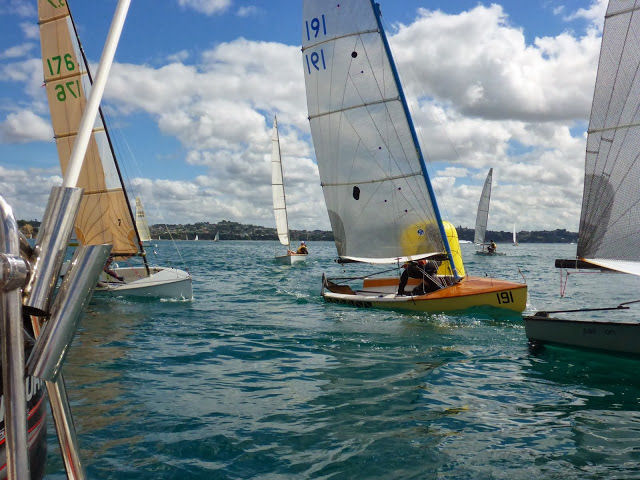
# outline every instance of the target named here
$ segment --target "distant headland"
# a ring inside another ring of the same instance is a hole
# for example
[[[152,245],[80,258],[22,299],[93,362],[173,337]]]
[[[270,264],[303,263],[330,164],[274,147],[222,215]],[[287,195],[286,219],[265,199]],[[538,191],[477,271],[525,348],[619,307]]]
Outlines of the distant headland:
[[[197,234],[199,240],[213,240],[217,232],[220,240],[278,240],[275,228],[240,223],[226,220],[217,223],[201,222],[190,224],[155,224],[150,227],[152,238],[157,239],[193,240]],[[575,232],[570,232],[565,229],[558,229],[550,231],[521,231],[517,233],[518,243],[576,243],[579,235]],[[333,235],[332,231],[316,230],[291,230],[290,234],[293,241],[333,241]],[[18,225],[23,233],[30,238],[36,236],[41,222],[37,220],[18,220]],[[512,241],[512,232],[504,231],[487,231],[486,240],[501,243]],[[459,239],[473,241],[474,229],[458,226],[457,230]]]

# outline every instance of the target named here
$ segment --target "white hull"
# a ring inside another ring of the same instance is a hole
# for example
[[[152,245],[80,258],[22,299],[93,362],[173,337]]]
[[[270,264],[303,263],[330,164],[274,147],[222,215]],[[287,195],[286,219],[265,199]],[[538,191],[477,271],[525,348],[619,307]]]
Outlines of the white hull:
[[[124,296],[156,298],[192,299],[192,278],[189,273],[177,269],[162,267],[150,267],[151,275],[147,277],[145,267],[124,267],[112,269],[120,276],[125,278],[123,283],[119,282],[103,272],[100,278],[100,282],[96,288],[96,292],[105,292],[117,296]]]
[[[555,344],[602,350],[621,353],[640,354],[640,322],[613,322],[586,320],[573,320],[559,319],[540,316],[524,317],[526,335],[533,344]]]
[[[295,263],[306,261],[308,254],[297,254],[289,254],[281,256],[276,256],[275,259],[276,263],[287,265],[291,265]]]

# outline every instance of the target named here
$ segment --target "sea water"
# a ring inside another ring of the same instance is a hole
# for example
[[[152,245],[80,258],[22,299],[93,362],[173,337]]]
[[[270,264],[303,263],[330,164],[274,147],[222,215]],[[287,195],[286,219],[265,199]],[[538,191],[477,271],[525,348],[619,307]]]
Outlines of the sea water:
[[[178,242],[179,255],[170,242],[157,242],[157,265],[187,267],[193,276],[193,302],[134,301],[96,295],[88,308],[63,370],[85,466],[89,479],[396,479],[615,479],[640,477],[640,359],[560,348],[530,353],[520,315],[494,316],[483,312],[460,314],[409,314],[325,303],[320,296],[321,276],[355,276],[385,268],[336,264],[334,243],[311,241],[308,262],[287,267],[274,264],[273,257],[284,249],[274,242]],[[560,296],[561,281],[553,260],[575,256],[575,245],[523,244],[516,246],[500,244],[505,256],[476,256],[472,245],[462,245],[467,273],[519,281],[524,277],[529,285],[528,311],[610,306],[640,298],[640,279],[618,274],[570,275],[564,298]],[[49,420],[48,479],[65,479],[54,430]],[[583,314],[612,320],[639,318],[640,306],[632,310]]]

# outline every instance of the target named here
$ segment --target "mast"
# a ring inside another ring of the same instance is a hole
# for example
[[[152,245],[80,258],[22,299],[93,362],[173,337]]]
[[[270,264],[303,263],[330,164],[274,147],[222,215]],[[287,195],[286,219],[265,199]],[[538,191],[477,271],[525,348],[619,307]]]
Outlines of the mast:
[[[291,241],[289,233],[288,216],[286,206],[286,195],[284,185],[284,176],[281,155],[278,126],[277,125],[277,116],[274,116],[274,123],[272,139],[272,183],[274,208],[274,212],[276,219],[276,225],[279,237],[280,235],[280,229],[279,220],[283,220],[278,215],[283,215],[287,240],[287,249],[290,250],[291,246]],[[282,206],[277,206],[277,201],[280,194],[282,195]],[[274,178],[274,173],[279,172],[279,178]],[[279,163],[276,168],[273,163]],[[273,168],[280,169],[274,172]]]
[[[145,250],[138,230],[121,171],[119,166],[109,130],[101,107],[97,107],[113,159],[120,183],[123,190],[127,207],[133,226],[137,240],[140,256],[142,257],[147,275],[151,275]],[[90,83],[93,85],[93,78],[89,66],[85,51],[79,37],[74,19],[68,1],[67,5],[69,12],[69,16],[80,52],[82,56]]]
[[[431,182],[428,174],[425,160],[420,146],[415,128],[395,63],[381,20],[381,14],[379,5],[375,0],[371,0],[371,3],[386,53],[398,90],[400,98],[408,123],[411,134],[424,178],[436,218],[438,226],[446,251],[449,262],[455,279],[460,279],[455,264],[442,219]]]

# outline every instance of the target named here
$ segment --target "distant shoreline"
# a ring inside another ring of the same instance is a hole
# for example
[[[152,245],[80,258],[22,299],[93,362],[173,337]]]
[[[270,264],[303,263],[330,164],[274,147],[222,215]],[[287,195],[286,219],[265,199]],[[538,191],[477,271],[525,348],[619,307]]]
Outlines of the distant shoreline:
[[[200,222],[193,224],[155,224],[150,227],[152,239],[167,239],[171,236],[175,240],[193,240],[197,234],[199,240],[213,240],[217,232],[220,240],[242,240],[275,241],[279,240],[275,228],[222,220],[218,223]],[[557,229],[550,231],[523,231],[517,232],[518,243],[578,243],[578,232],[570,232],[565,229]],[[303,240],[308,241],[334,241],[332,231],[316,230],[290,230],[290,237],[293,243]],[[36,220],[18,220],[18,225],[25,235],[36,237],[41,221]],[[489,241],[494,241],[498,243],[512,243],[512,232],[502,231],[487,231],[485,237]],[[473,241],[474,229],[458,226],[457,231],[460,240]]]

